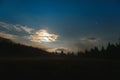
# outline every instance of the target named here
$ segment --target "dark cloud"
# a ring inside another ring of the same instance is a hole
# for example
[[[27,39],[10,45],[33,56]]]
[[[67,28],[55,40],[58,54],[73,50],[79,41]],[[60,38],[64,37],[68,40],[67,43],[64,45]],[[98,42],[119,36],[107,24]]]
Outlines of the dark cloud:
[[[99,38],[91,37],[84,37],[86,38],[81,38],[80,40],[81,42],[90,43],[95,43],[99,41],[100,39]]]
[[[80,51],[84,51],[86,49],[90,50],[89,49],[91,48],[99,45],[101,40],[100,38],[92,37],[83,37],[85,38],[81,38],[80,41],[74,43],[73,46],[77,48],[75,49],[78,49]]]

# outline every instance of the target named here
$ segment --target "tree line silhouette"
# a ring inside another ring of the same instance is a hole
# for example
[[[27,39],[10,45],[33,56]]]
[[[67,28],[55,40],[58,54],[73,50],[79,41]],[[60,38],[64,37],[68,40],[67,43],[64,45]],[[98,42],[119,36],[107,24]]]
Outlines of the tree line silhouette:
[[[70,52],[67,53],[67,54],[62,51],[59,53],[56,52],[52,53],[52,54],[44,50],[37,48],[29,46],[24,45],[17,43],[14,42],[8,39],[0,37],[0,56],[24,56],[26,57],[33,56],[31,57],[36,56],[57,56],[61,57],[59,56],[66,57],[89,57],[104,58],[120,58],[120,42],[115,44],[108,43],[107,47],[105,49],[102,45],[101,49],[98,49],[98,47],[90,48],[92,49],[88,50],[87,49],[83,52],[78,52],[76,56],[76,53]]]
[[[106,48],[103,47],[103,45],[99,51],[98,47],[95,47],[89,50],[90,51],[86,50],[84,51],[86,52],[78,52],[78,56],[92,57],[105,58],[120,58],[120,42],[115,44],[112,44],[109,42]]]
[[[120,42],[115,44],[112,44],[109,42],[106,48],[104,46],[100,47],[102,48],[100,49],[97,47],[92,48],[89,50],[86,49],[83,53],[82,51],[77,53],[77,56],[76,53],[72,52],[68,52],[66,55],[62,50],[61,53],[60,52],[59,56],[63,56],[74,57],[88,57],[101,58],[118,58],[116,59],[120,58]],[[59,53],[55,53],[53,54],[57,54]]]

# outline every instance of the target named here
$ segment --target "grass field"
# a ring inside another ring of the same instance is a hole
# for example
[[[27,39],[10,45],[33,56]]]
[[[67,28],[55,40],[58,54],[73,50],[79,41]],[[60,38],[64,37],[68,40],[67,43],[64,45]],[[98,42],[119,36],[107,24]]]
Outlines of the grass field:
[[[40,58],[39,57],[33,58],[18,58],[12,57],[10,58],[0,58],[0,73],[2,73],[2,75],[1,76],[5,78],[11,78],[20,79],[20,80],[24,78],[28,79],[35,78],[44,80],[45,79],[61,79],[59,80],[66,79],[72,79],[90,78],[94,78],[98,79],[107,78],[114,79],[119,77],[120,73],[120,60],[101,59],[85,58],[72,58],[58,57],[50,58],[52,57]]]

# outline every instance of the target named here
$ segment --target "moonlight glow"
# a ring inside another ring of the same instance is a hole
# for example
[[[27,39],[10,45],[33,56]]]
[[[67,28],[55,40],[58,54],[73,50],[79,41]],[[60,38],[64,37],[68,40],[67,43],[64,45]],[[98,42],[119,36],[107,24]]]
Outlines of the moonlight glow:
[[[36,42],[55,42],[57,40],[58,36],[59,35],[53,34],[48,33],[48,31],[44,29],[40,30],[36,32],[34,32],[36,33],[30,36],[31,41]]]

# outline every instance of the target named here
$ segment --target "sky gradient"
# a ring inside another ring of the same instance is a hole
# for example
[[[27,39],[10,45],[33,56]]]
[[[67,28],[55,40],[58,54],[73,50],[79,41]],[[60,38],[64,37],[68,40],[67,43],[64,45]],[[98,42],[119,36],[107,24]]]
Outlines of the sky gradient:
[[[57,48],[63,48],[68,49],[72,51],[79,51],[83,50],[87,48],[90,48],[94,46],[100,46],[104,45],[104,46],[109,42],[113,43],[117,42],[120,36],[120,1],[118,0],[0,0],[0,36],[9,38],[13,40],[21,43],[28,44],[34,46],[41,47],[53,50]],[[40,35],[43,30],[47,32],[50,36],[51,37],[48,38],[52,40],[46,42],[43,41],[37,41],[33,40],[33,36],[39,38],[39,40],[40,40],[41,35]],[[39,32],[39,35],[36,34]],[[55,40],[51,39],[54,38]],[[31,38],[32,35],[32,40]]]

